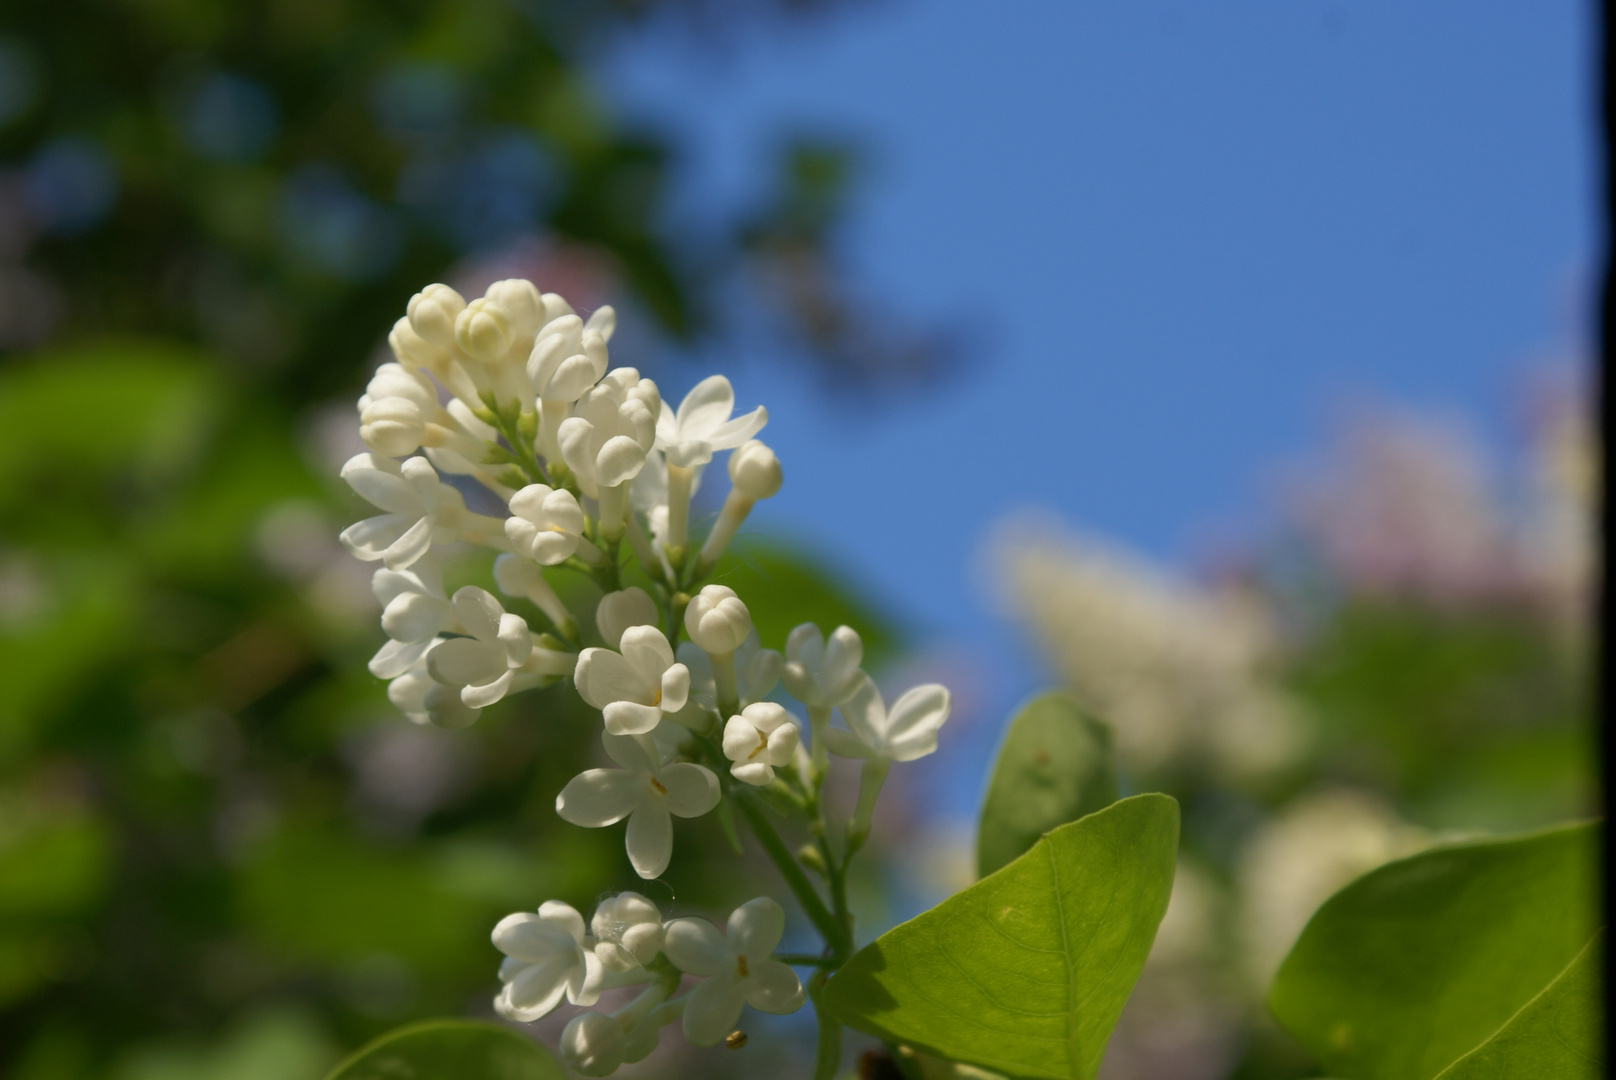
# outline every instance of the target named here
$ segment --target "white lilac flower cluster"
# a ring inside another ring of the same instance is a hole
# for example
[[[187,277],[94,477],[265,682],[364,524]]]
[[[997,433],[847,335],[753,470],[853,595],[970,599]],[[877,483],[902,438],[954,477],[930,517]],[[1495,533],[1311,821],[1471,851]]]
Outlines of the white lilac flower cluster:
[[[731,805],[747,820],[827,943],[821,974],[852,953],[852,923],[844,897],[847,864],[868,834],[871,811],[891,763],[929,755],[950,709],[950,694],[939,684],[912,688],[889,708],[862,665],[862,641],[845,625],[826,637],[811,623],[793,629],[780,652],[762,646],[746,603],[729,587],[704,582],[755,503],[779,491],[782,471],[773,451],[754,437],[768,421],[765,408],[734,417],[734,390],[721,374],[703,380],[673,409],[635,368],[611,368],[607,349],[617,320],[608,306],[583,319],[560,296],[506,279],[470,302],[440,283],[416,293],[388,338],[396,361],[380,366],[359,403],[361,436],[370,449],[344,465],[342,478],[383,513],[349,526],[340,539],[357,558],[383,563],[372,581],[389,639],[369,663],[396,705],[413,721],[462,728],[507,695],[571,677],[581,698],[602,714],[604,750],[616,767],[587,770],[568,783],[555,802],[560,817],[587,828],[626,822],[626,854],[640,878],[657,878],[670,865],[674,817],[691,818]],[[602,902],[587,931],[580,913],[558,901],[502,920],[492,938],[506,957],[497,1009],[511,1020],[536,1020],[565,1000],[589,1006],[605,987],[649,984],[635,1002],[612,1014],[582,1013],[565,1030],[562,1054],[577,1072],[599,1076],[648,1054],[661,1027],[679,1018],[691,1043],[708,1046],[724,1038],[746,1003],[773,1013],[800,1008],[805,992],[794,970],[771,957],[783,931],[784,912],[771,898],[754,899],[733,913],[725,936],[701,919],[663,920],[656,906],[635,893]],[[497,551],[492,579],[505,598],[528,602],[550,625],[539,632],[492,593],[471,585],[448,594],[433,549],[461,542]],[[863,760],[860,795],[849,820],[831,828],[821,796],[830,754]],[[690,502],[715,454],[727,450],[730,490],[704,538],[692,533]],[[570,611],[545,575],[563,569],[589,577],[604,593],[587,623]],[[812,856],[791,855],[768,820],[769,813],[802,820],[819,844]],[[474,512],[445,474],[482,486],[507,507],[502,516]],[[811,736],[808,747],[794,715],[770,697],[780,685],[805,708]],[[683,974],[705,980],[683,997],[673,997]],[[829,901],[805,879],[802,867],[822,876]]]

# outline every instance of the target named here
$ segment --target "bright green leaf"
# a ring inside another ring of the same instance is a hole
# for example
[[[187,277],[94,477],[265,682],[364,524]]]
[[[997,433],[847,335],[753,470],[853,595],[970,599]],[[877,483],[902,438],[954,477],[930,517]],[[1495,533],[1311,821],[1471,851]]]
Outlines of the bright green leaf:
[[[1562,973],[1595,934],[1597,824],[1578,824],[1519,837],[1446,846],[1386,865],[1346,886],[1318,910],[1281,968],[1269,996],[1277,1018],[1333,1072],[1360,1080],[1428,1080],[1488,1039]]]
[[[1118,796],[1110,731],[1084,711],[1069,694],[1051,692],[1026,704],[1011,722],[993,769],[983,809],[977,847],[978,876],[986,877],[1029,849],[1044,833],[1110,805]]]
[[[565,1073],[547,1051],[522,1033],[488,1023],[454,1020],[436,1020],[405,1026],[378,1038],[335,1068],[326,1080],[565,1080]]]
[[[1601,1029],[1602,1014],[1600,989],[1603,937],[1602,931],[1543,992],[1527,1004],[1495,1035],[1440,1075],[1440,1080],[1594,1080],[1603,1075],[1604,1051]]]
[[[1178,804],[1166,795],[1150,794],[1128,798],[1053,831],[1011,864],[866,946],[826,985],[823,999],[829,1012],[851,1027],[934,1054],[1020,1076],[1088,1080],[1095,1075],[1110,1034],[1148,954],[1171,892],[1178,836]]]

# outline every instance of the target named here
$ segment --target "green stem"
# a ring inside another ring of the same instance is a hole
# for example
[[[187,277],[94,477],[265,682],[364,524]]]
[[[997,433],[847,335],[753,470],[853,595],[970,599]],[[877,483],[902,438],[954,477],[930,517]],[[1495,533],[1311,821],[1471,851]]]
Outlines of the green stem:
[[[833,1018],[827,1015],[823,1007],[822,990],[829,973],[821,969],[810,977],[807,985],[808,995],[813,1002],[818,1023],[818,1033],[813,1080],[834,1080],[840,1067],[842,1037],[841,1024]]]
[[[837,918],[825,904],[777,832],[759,803],[746,792],[736,792],[736,805],[804,910],[829,945],[838,965],[852,952],[852,942],[844,921]]]
[[[496,429],[506,440],[515,456],[518,464],[533,482],[552,486],[548,473],[538,461],[533,449],[531,440],[522,438],[518,429],[517,422],[508,420],[505,415],[497,415]]]

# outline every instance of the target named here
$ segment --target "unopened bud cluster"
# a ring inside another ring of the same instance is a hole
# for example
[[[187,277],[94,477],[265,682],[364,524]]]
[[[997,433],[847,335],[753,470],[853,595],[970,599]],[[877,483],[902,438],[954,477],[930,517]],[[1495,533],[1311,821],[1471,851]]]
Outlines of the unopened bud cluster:
[[[617,317],[607,306],[582,319],[562,297],[507,279],[471,302],[441,283],[416,293],[388,337],[396,361],[380,366],[359,402],[360,433],[370,450],[345,463],[342,478],[380,512],[345,529],[341,540],[357,558],[381,563],[373,582],[388,639],[369,664],[395,704],[413,721],[461,728],[508,695],[571,678],[581,699],[601,713],[604,751],[615,767],[586,769],[555,798],[559,816],[585,828],[625,824],[626,855],[640,878],[661,876],[673,856],[673,819],[705,815],[726,801],[778,796],[755,806],[795,806],[826,833],[820,794],[830,753],[863,760],[863,784],[839,854],[823,846],[801,864],[833,880],[868,832],[870,812],[890,764],[929,754],[951,706],[947,689],[933,684],[904,693],[890,709],[863,669],[860,636],[845,625],[826,638],[811,623],[792,630],[781,653],[762,645],[746,602],[730,587],[704,582],[755,503],[779,492],[783,471],[774,452],[755,437],[768,421],[763,407],[735,417],[733,389],[721,374],[700,381],[675,409],[635,368],[611,366],[608,352]],[[771,956],[783,933],[784,913],[771,898],[753,900],[732,914],[725,934],[701,919],[664,919],[654,904],[633,892],[602,901],[587,928],[579,912],[557,901],[499,922],[493,943],[506,955],[496,1007],[508,1019],[534,1021],[565,1000],[591,1006],[605,987],[644,985],[641,995],[615,1013],[583,1012],[565,1028],[561,1052],[574,1070],[597,1077],[649,1054],[662,1027],[678,1019],[691,1043],[712,1046],[729,1035],[745,1003],[769,1012],[792,1012],[805,998],[797,973]],[[473,585],[447,593],[435,550],[463,542],[490,550],[498,596]],[[715,454],[726,451],[730,491],[704,536],[691,526],[691,500]],[[569,611],[549,580],[560,571],[586,575],[604,594],[593,612]],[[483,487],[507,508],[501,516],[474,512],[447,476]],[[773,695],[780,685],[804,707],[812,737]],[[675,997],[683,974],[702,978],[691,992]]]

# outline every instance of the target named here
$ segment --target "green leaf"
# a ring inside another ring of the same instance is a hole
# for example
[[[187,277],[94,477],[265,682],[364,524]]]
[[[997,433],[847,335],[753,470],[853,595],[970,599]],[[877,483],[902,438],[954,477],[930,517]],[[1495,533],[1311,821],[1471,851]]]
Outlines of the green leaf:
[[[1600,985],[1603,937],[1602,930],[1546,989],[1519,1011],[1498,1033],[1440,1075],[1440,1080],[1585,1080],[1594,1080],[1603,1075],[1604,1051],[1601,1028],[1602,1013]]]
[[[1086,713],[1071,695],[1052,692],[1027,703],[1011,721],[994,767],[982,813],[977,849],[978,877],[985,877],[1031,848],[1044,833],[1110,805],[1119,796],[1109,729]]]
[[[455,1020],[436,1020],[409,1025],[387,1033],[354,1054],[330,1073],[326,1080],[565,1080],[565,1073],[547,1050],[521,1033],[489,1023]]]
[[[1318,910],[1282,966],[1269,993],[1275,1017],[1334,1073],[1360,1080],[1429,1080],[1491,1037],[1556,979],[1588,944],[1595,931],[1597,824],[1578,824],[1518,837],[1445,846],[1382,867],[1346,886]]]
[[[1178,836],[1178,804],[1166,795],[1150,794],[1131,797],[1053,831],[1005,868],[884,935],[858,953],[825,985],[826,1010],[850,1027],[936,1055],[1024,1077],[1088,1080],[1095,1075],[1108,1039],[1150,949],[1171,892]]]

